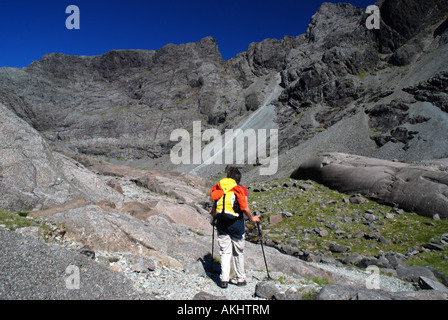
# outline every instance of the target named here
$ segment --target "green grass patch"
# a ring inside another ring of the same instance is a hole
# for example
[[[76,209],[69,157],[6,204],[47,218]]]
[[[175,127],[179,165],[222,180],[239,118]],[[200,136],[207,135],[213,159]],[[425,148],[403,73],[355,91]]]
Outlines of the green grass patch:
[[[32,218],[28,218],[29,212],[23,211],[15,212],[11,212],[7,210],[0,210],[0,225],[2,225],[7,229],[14,231],[20,228],[27,227],[38,227],[43,237],[46,242],[50,237],[50,227],[39,220]]]
[[[359,79],[362,79],[366,77],[367,76],[367,72],[363,72],[358,75]]]
[[[448,276],[448,259],[445,257],[448,255],[447,251],[430,251],[428,252],[423,252],[418,254],[414,256],[410,262],[411,265],[426,266],[431,266],[435,268],[439,271]]]
[[[5,226],[5,228],[9,229],[14,231],[15,230],[22,227],[26,227],[35,226],[37,225],[35,221],[27,218],[28,214],[28,212],[23,212],[23,211],[15,213],[13,213],[7,210],[0,210],[0,224]]]

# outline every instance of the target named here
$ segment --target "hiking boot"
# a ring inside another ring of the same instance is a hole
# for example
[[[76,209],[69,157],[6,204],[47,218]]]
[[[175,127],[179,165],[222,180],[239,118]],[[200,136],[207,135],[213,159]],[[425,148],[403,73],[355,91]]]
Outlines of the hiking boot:
[[[222,289],[226,289],[228,286],[228,282],[226,281],[221,281],[219,285],[219,287],[224,288]]]
[[[237,282],[237,286],[242,287],[242,286],[246,286],[247,284],[246,280],[244,280],[240,282]]]

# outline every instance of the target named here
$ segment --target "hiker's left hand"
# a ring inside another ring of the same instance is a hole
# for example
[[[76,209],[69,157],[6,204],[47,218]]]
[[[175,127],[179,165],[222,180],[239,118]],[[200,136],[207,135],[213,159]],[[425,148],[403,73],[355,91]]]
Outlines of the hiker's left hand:
[[[252,217],[251,221],[254,222],[260,222],[260,217],[258,216],[252,216]]]

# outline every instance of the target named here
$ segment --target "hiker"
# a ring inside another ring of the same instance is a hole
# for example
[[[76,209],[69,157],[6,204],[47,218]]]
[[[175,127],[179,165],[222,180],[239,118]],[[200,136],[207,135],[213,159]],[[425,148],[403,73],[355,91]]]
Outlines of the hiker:
[[[241,178],[241,174],[239,170],[234,167],[227,168],[227,178],[223,179],[211,189],[211,196],[214,203],[212,212],[218,233],[218,243],[220,248],[221,268],[220,282],[219,286],[222,288],[227,288],[230,275],[230,262],[233,255],[233,268],[235,272],[238,286],[243,286],[247,284],[244,266],[245,225],[244,214],[253,222],[260,222],[260,217],[252,215],[247,202],[247,191],[245,187],[239,185]]]

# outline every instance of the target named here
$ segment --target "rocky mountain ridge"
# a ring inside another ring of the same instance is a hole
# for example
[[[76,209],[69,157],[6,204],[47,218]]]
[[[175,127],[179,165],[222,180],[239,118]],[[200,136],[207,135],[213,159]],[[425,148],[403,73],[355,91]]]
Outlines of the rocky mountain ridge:
[[[307,143],[316,144],[322,134],[327,140],[331,129],[348,120],[352,134],[358,136],[356,141],[350,141],[350,131],[336,134],[342,141],[333,141],[333,151],[352,153],[386,159],[421,160],[447,157],[441,144],[443,137],[434,145],[434,127],[445,126],[446,114],[443,108],[446,92],[443,82],[447,58],[446,1],[441,0],[422,3],[418,1],[403,2],[388,0],[379,2],[382,17],[380,30],[368,30],[365,25],[368,15],[363,9],[347,4],[325,3],[312,18],[307,33],[296,37],[286,37],[280,40],[270,39],[250,45],[247,51],[228,61],[222,60],[216,40],[208,36],[199,42],[177,45],[170,44],[156,51],[134,50],[117,50],[95,57],[71,56],[55,53],[47,55],[23,69],[4,68],[0,70],[0,98],[3,103],[35,128],[47,139],[60,147],[84,154],[131,160],[138,166],[147,168],[156,165],[162,168],[188,171],[193,168],[170,165],[169,152],[175,143],[170,140],[170,132],[179,128],[191,130],[192,121],[202,121],[203,129],[216,128],[223,132],[227,128],[233,128],[263,105],[271,103],[275,104],[275,122],[279,129],[279,146],[282,154],[297,147],[306,148]],[[267,101],[278,76],[282,90],[277,100]],[[281,160],[279,174],[285,175],[297,166]],[[210,166],[201,175],[216,176],[223,168]],[[315,155],[319,148],[306,151],[307,156]],[[251,181],[261,177],[250,175]],[[362,127],[352,127],[358,121]]]

